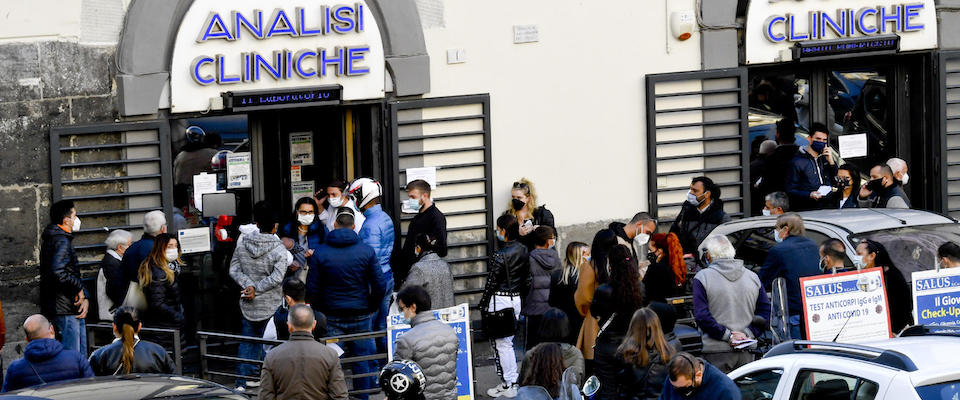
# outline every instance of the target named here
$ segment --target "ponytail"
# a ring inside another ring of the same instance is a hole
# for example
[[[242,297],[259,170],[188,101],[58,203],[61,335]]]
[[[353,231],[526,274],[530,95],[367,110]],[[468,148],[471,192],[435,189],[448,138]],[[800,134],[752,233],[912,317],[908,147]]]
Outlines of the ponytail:
[[[134,349],[137,343],[136,335],[140,327],[140,322],[138,312],[135,307],[127,306],[122,306],[115,311],[113,320],[113,324],[116,331],[120,336],[122,343],[121,364],[115,373],[119,373],[121,369],[127,374],[131,373],[134,361]]]
[[[124,324],[122,327],[122,356],[121,361],[124,374],[129,374],[132,368],[134,359],[135,333],[134,327]]]

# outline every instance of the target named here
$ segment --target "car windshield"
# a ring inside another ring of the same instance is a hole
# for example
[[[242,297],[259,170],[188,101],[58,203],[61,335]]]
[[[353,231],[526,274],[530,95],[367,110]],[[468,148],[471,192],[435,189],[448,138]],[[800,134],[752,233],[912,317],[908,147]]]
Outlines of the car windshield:
[[[952,400],[960,397],[960,381],[951,381],[932,385],[920,386],[915,389],[922,400]]]
[[[943,224],[914,226],[855,234],[850,237],[851,243],[858,243],[863,239],[869,239],[881,243],[888,251],[896,267],[903,273],[905,278],[910,281],[912,272],[933,269],[937,250],[943,243],[950,242],[960,243],[960,224]]]

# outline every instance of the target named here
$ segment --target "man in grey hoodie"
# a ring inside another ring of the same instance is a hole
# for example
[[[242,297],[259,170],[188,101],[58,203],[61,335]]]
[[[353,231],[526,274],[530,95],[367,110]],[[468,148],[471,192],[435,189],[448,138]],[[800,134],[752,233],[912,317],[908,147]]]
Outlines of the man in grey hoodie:
[[[725,373],[753,361],[753,355],[746,350],[754,344],[738,350],[739,345],[762,334],[763,330],[750,325],[756,315],[766,320],[770,314],[770,302],[757,275],[744,267],[742,260],[735,259],[735,249],[726,237],[721,235],[711,235],[701,244],[700,251],[709,267],[696,274],[693,283],[694,316],[697,324],[701,331],[704,359]]]
[[[262,337],[268,321],[274,314],[283,301],[281,285],[285,273],[293,258],[275,234],[278,227],[276,213],[269,203],[262,201],[254,205],[254,221],[258,227],[258,231],[245,232],[235,251],[230,264],[229,274],[243,289],[240,294],[239,304],[243,316],[241,328],[241,336]],[[239,358],[262,360],[264,356],[262,346],[254,343],[240,343],[238,354]],[[257,367],[251,364],[239,364],[237,374],[243,376],[258,376]],[[242,391],[257,385],[241,377],[236,380],[237,389]]]
[[[549,300],[552,272],[562,267],[558,253],[554,248],[556,241],[556,236],[552,227],[541,225],[530,234],[533,238],[535,247],[529,254],[529,260],[531,279],[531,287],[522,307],[522,313],[526,318],[526,340],[525,349],[531,349],[539,343],[538,328],[543,315],[550,309]]]

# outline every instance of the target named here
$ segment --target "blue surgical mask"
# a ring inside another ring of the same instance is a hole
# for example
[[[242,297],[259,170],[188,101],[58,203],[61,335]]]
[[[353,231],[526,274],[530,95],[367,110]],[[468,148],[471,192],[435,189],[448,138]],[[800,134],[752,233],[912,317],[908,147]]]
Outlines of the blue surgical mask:
[[[419,211],[422,206],[422,204],[420,204],[419,200],[415,199],[408,199],[404,201],[404,206],[409,209],[415,211]]]
[[[695,206],[699,206],[700,201],[696,198],[698,197],[692,193],[688,192],[686,201],[691,204]]]
[[[505,242],[506,240],[504,236],[501,233],[497,232],[496,234],[496,238],[500,241]]]
[[[591,261],[591,256],[584,256],[583,259],[588,262]]]
[[[813,141],[810,145],[810,148],[816,152],[818,154],[822,154],[827,144],[826,142]]]
[[[781,236],[780,231],[779,229],[775,229],[775,240],[778,244],[779,243],[783,241],[783,239]]]

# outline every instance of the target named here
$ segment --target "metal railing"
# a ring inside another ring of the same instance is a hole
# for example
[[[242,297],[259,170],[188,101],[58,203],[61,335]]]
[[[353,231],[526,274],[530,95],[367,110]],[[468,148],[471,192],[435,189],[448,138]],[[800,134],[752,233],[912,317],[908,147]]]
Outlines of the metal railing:
[[[200,378],[209,380],[211,376],[216,376],[254,380],[259,380],[260,376],[250,376],[219,370],[210,369],[210,361],[224,362],[234,366],[243,363],[256,365],[260,368],[264,361],[244,358],[233,355],[211,353],[210,350],[215,347],[229,348],[231,346],[215,346],[210,344],[211,340],[227,344],[238,344],[242,342],[276,346],[285,343],[285,341],[265,339],[261,338],[214,332],[198,331],[197,336],[199,342],[200,362]],[[324,338],[322,342],[331,343],[337,343],[382,338],[386,338],[386,331],[369,332],[336,336]],[[387,360],[387,353],[377,353],[371,355],[346,357],[340,359],[341,366],[345,369],[351,364],[364,361]],[[372,372],[359,374],[348,374],[344,370],[344,377],[347,382],[359,378],[377,377],[380,373],[376,370]],[[355,389],[348,392],[349,395],[370,394],[381,393],[379,388],[374,382],[374,388],[368,389]],[[235,350],[230,354],[236,354]]]
[[[182,354],[183,350],[181,346],[179,329],[153,328],[143,327],[140,331],[140,335],[147,334],[154,336],[170,336],[173,344],[173,350],[168,352],[175,363],[176,368],[175,373],[178,375],[183,375],[183,359]],[[103,346],[96,346],[97,331],[106,332],[110,338],[114,337],[112,324],[104,323],[86,323],[87,337],[87,354],[92,354],[93,351]]]

